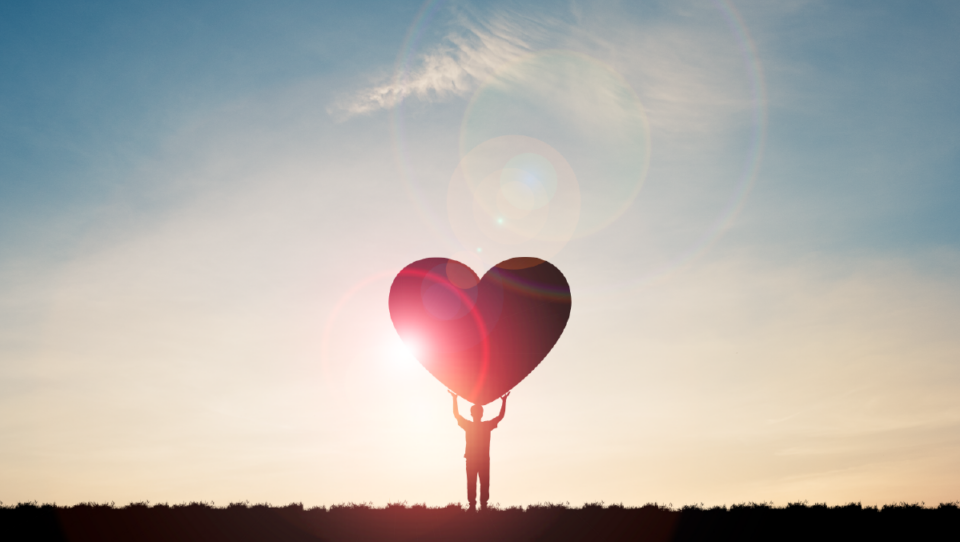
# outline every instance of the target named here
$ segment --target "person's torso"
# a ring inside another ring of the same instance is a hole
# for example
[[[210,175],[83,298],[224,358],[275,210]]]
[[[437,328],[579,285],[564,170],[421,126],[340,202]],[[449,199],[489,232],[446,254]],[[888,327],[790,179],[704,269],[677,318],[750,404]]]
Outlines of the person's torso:
[[[465,458],[482,458],[489,457],[489,453],[492,430],[496,428],[496,423],[492,421],[482,422],[475,422],[467,420],[460,426],[465,430],[466,440]]]

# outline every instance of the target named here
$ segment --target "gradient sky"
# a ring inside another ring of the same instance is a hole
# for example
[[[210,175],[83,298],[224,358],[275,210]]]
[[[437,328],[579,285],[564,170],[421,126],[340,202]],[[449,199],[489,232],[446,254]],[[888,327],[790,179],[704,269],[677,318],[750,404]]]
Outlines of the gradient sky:
[[[425,257],[457,257],[482,274],[499,257],[545,255],[565,273],[573,292],[572,318],[552,353],[512,394],[506,419],[493,435],[492,501],[505,505],[551,502],[726,504],[741,502],[943,502],[960,500],[960,5],[956,2],[682,1],[672,2],[5,2],[0,14],[0,502],[301,502],[307,505],[463,502],[463,435],[450,414],[448,393],[405,351],[388,318],[387,295],[391,279],[406,264]],[[550,247],[492,244],[479,253],[451,224],[450,182],[463,156],[489,137],[532,136],[557,149],[576,174],[582,208],[574,233]]]

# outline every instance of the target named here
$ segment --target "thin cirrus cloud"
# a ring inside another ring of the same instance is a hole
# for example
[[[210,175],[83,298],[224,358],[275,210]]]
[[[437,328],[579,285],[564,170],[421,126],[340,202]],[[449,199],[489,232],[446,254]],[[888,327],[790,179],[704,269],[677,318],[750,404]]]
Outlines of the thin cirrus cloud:
[[[743,123],[738,117],[763,104],[764,97],[751,88],[752,80],[762,85],[762,76],[748,35],[735,35],[727,25],[705,24],[689,28],[674,24],[625,22],[606,12],[580,14],[573,23],[560,18],[503,10],[482,14],[463,9],[448,22],[449,29],[441,40],[418,51],[402,50],[396,71],[389,77],[339,97],[327,109],[329,114],[340,119],[391,109],[408,97],[429,103],[467,97],[499,70],[538,50],[555,49],[575,51],[606,64],[624,76],[638,94],[648,114],[651,125],[665,137],[686,139],[726,129],[732,124]],[[713,10],[707,20],[720,17],[720,10]]]
[[[411,96],[423,101],[434,101],[465,96],[500,67],[517,59],[533,50],[530,38],[540,32],[535,23],[526,27],[522,38],[518,21],[502,14],[483,20],[462,15],[457,18],[457,29],[448,33],[442,42],[415,58],[408,72],[399,71],[388,81],[360,90],[341,98],[327,110],[332,114],[347,117],[392,108],[405,99]]]

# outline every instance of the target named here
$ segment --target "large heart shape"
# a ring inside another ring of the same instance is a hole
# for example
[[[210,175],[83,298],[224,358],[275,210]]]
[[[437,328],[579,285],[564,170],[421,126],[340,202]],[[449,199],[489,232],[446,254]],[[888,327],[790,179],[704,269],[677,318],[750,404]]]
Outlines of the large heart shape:
[[[503,395],[526,377],[547,355],[561,335],[569,317],[571,306],[570,288],[562,273],[552,264],[536,258],[516,258],[504,261],[489,270],[481,279],[467,266],[457,261],[444,258],[427,258],[408,265],[395,278],[390,290],[389,309],[396,331],[423,366],[445,386],[474,404],[484,405]]]

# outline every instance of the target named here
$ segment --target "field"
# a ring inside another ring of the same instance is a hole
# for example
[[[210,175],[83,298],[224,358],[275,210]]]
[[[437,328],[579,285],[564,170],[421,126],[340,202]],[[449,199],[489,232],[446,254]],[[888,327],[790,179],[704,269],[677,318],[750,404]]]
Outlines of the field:
[[[439,508],[395,504],[382,508],[352,504],[305,509],[299,504],[278,507],[240,503],[218,508],[202,503],[174,505],[137,503],[118,508],[111,505],[85,504],[67,507],[29,503],[0,508],[0,540],[136,541],[256,541],[530,541],[619,540],[642,541],[753,540],[960,540],[960,510],[955,502],[928,508],[917,504],[902,504],[879,507],[807,505],[799,503],[780,508],[762,504],[748,504],[714,508],[686,507],[678,509],[655,505],[634,508],[615,505],[588,504],[578,508],[552,504],[469,512],[454,504]]]

